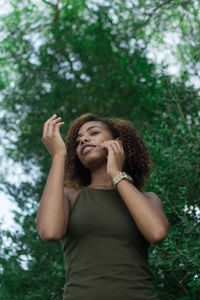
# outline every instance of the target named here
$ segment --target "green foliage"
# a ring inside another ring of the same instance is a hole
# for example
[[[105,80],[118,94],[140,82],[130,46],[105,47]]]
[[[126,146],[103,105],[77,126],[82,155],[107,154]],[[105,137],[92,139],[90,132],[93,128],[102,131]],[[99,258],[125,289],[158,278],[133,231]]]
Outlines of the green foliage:
[[[197,102],[194,98],[190,100],[190,106],[183,111],[176,98],[176,103],[169,105],[167,98],[165,103],[166,109],[159,126],[155,132],[151,130],[145,132],[145,138],[152,137],[149,146],[153,148],[151,152],[156,168],[156,172],[152,177],[152,183],[145,187],[146,189],[154,190],[160,197],[164,203],[166,213],[170,221],[171,226],[168,238],[161,244],[153,248],[150,258],[150,262],[153,268],[155,286],[159,287],[159,292],[161,299],[198,299],[199,291],[199,250],[200,245],[199,238],[199,229],[200,215],[196,210],[199,206],[199,159],[199,133],[196,129],[195,120],[198,120],[197,111],[195,113],[195,107]],[[191,116],[191,125],[183,117],[190,112]],[[187,91],[184,92],[184,101],[187,97]],[[188,90],[189,98],[193,92]],[[159,129],[159,135],[156,133]],[[170,107],[171,111],[167,111]],[[168,291],[166,295],[166,288]]]
[[[23,182],[17,187],[1,179],[1,183],[22,211],[14,213],[16,222],[21,225],[21,232],[12,233],[1,230],[2,236],[0,258],[0,298],[5,300],[24,299],[61,299],[65,280],[65,273],[60,244],[41,241],[36,230],[35,220],[36,212],[50,165],[50,159],[41,141],[43,123],[55,112],[65,120],[65,135],[71,121],[82,113],[91,112],[104,116],[125,118],[131,120],[142,136],[150,149],[156,170],[151,177],[152,181],[147,183],[145,191],[153,191],[160,196],[171,225],[168,238],[159,245],[150,247],[150,263],[154,276],[154,284],[157,292],[161,299],[197,299],[199,292],[199,218],[196,210],[199,206],[199,143],[200,137],[197,128],[199,124],[199,92],[192,87],[188,87],[189,74],[185,72],[176,80],[166,75],[165,71],[147,59],[147,47],[154,39],[159,43],[163,42],[164,26],[174,26],[184,33],[199,23],[196,12],[188,1],[111,1],[96,5],[94,1],[37,1],[13,1],[11,13],[3,17],[0,27],[4,35],[1,45],[1,70],[2,78],[0,82],[3,98],[0,108],[6,112],[0,122],[2,128],[9,133],[8,138],[10,142],[5,148],[8,155],[14,160],[22,163],[24,171],[28,174],[34,164],[41,170],[36,181],[31,183]],[[185,11],[190,12],[191,18],[181,22]],[[187,52],[188,57],[198,53],[195,47],[193,53]],[[12,247],[6,246],[5,239],[12,242]],[[188,40],[184,47],[191,47]]]

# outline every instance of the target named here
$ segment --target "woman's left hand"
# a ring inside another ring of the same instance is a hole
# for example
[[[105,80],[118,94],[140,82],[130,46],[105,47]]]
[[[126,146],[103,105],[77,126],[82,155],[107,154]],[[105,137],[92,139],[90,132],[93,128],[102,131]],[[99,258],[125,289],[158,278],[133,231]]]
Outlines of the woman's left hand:
[[[101,145],[101,147],[103,147],[107,149],[108,150],[107,161],[107,174],[112,178],[113,178],[121,172],[122,172],[123,167],[125,159],[124,148],[123,150],[122,142],[118,139],[114,140],[110,140],[104,141]]]

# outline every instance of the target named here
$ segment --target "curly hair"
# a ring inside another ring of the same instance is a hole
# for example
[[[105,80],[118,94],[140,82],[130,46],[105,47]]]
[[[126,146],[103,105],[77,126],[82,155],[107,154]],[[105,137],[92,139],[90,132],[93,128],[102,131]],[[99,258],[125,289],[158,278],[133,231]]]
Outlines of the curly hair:
[[[133,183],[137,189],[141,190],[144,186],[145,182],[145,179],[149,179],[150,175],[149,169],[154,169],[154,167],[149,151],[141,137],[138,134],[131,122],[123,119],[115,118],[103,118],[91,113],[87,113],[82,115],[73,121],[69,129],[67,134],[65,144],[66,142],[67,153],[65,165],[65,186],[72,187],[77,189],[90,184],[91,180],[90,171],[83,166],[78,157],[76,151],[77,144],[76,140],[78,132],[80,128],[84,123],[92,121],[98,121],[104,123],[113,136],[113,139],[120,138],[122,143],[125,155],[125,161],[123,167],[123,171],[127,172],[133,179]]]

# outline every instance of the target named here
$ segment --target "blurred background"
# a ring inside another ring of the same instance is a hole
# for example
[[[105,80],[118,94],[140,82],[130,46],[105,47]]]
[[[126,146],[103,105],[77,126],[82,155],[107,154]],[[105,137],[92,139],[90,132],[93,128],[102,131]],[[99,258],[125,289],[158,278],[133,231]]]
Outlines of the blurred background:
[[[64,138],[72,121],[83,113],[90,112],[106,117],[117,117],[130,120],[143,138],[150,150],[155,167],[155,172],[151,173],[151,181],[146,184],[144,191],[153,191],[158,194],[162,201],[171,226],[168,238],[159,245],[150,246],[149,254],[154,286],[160,299],[199,299],[200,291],[200,246],[199,231],[200,213],[199,209],[200,129],[200,2],[196,0],[185,1],[173,0],[54,0],[13,0],[8,2],[0,0],[0,152],[0,204],[0,300],[11,300],[62,299],[63,289],[65,282],[65,272],[60,242],[43,242],[37,233],[35,219],[36,213],[51,163],[50,156],[41,142],[43,124],[54,112],[66,122],[60,133]]]

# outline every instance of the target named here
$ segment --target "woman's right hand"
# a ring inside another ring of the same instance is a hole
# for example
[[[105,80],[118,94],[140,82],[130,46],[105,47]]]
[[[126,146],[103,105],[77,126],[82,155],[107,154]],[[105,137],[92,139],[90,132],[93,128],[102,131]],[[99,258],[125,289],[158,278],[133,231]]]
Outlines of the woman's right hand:
[[[55,113],[52,117],[47,120],[44,124],[43,130],[43,134],[42,141],[48,151],[51,155],[53,157],[57,155],[66,156],[67,152],[65,144],[60,134],[60,127],[64,125],[64,122],[61,122],[61,117],[57,117],[57,116]]]

